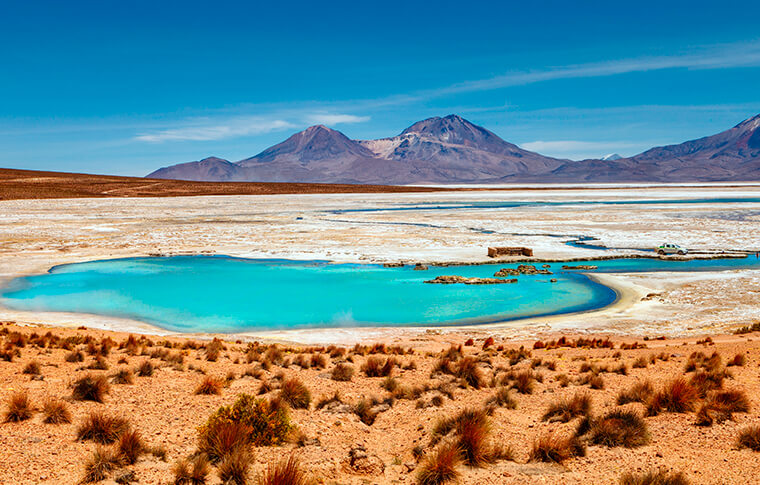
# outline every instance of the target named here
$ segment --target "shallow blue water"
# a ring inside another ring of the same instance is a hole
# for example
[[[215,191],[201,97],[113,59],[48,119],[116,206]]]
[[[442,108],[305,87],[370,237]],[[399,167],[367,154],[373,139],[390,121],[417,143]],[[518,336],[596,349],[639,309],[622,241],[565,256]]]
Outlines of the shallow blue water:
[[[721,198],[664,199],[592,200],[564,201],[479,201],[427,202],[407,204],[403,204],[393,207],[346,209],[340,209],[328,211],[335,214],[358,212],[411,211],[436,210],[453,210],[464,209],[468,210],[479,209],[492,209],[526,207],[578,206],[595,205],[672,205],[726,203],[760,203],[760,197],[725,197]]]
[[[47,273],[13,280],[0,294],[0,304],[21,310],[88,313],[137,319],[171,330],[187,332],[232,332],[256,329],[273,329],[319,327],[441,325],[494,322],[528,317],[581,311],[604,307],[616,300],[615,292],[576,271],[560,269],[564,263],[551,263],[552,275],[519,276],[517,284],[491,285],[431,285],[422,282],[440,275],[491,277],[497,269],[517,264],[495,264],[472,266],[432,267],[427,271],[414,271],[412,267],[386,268],[376,265],[332,264],[316,261],[257,260],[208,256],[178,256],[163,258],[135,258],[92,262],[59,266]],[[760,266],[760,260],[753,258],[680,262],[651,259],[627,259],[565,263],[570,265],[593,264],[602,272],[722,270]]]

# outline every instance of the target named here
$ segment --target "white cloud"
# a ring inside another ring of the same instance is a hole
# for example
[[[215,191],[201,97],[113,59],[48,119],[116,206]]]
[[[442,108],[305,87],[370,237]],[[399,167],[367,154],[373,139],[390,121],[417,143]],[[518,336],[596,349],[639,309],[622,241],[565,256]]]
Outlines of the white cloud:
[[[728,44],[699,49],[690,53],[665,56],[633,58],[585,64],[561,66],[539,70],[509,72],[499,76],[454,84],[449,86],[420,93],[423,97],[440,96],[464,92],[482,91],[552,80],[608,76],[628,73],[680,68],[700,70],[760,66],[760,42],[746,42],[744,43]]]
[[[366,122],[370,120],[370,116],[358,116],[346,114],[317,113],[308,115],[305,118],[306,122],[310,124],[321,124],[326,125],[345,124]]]
[[[565,158],[576,160],[591,158],[600,158],[611,153],[617,153],[624,156],[630,156],[652,146],[645,142],[643,143],[618,142],[614,141],[606,142],[596,142],[569,140],[558,140],[554,141],[537,141],[524,143],[520,145],[521,148],[557,158]]]
[[[186,123],[186,126],[145,133],[135,136],[136,140],[154,143],[168,141],[206,141],[252,135],[257,135],[279,130],[293,128],[295,125],[283,120],[276,119],[272,120],[266,120],[258,118],[240,118],[212,124],[207,122],[197,121]]]

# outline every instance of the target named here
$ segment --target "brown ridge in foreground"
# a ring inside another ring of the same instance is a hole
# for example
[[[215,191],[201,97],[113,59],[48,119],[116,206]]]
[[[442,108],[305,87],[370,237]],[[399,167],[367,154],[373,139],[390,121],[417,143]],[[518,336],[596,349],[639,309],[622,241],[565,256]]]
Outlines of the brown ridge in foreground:
[[[154,179],[134,177],[39,171],[0,168],[0,200],[68,198],[119,197],[163,197],[186,196],[291,194],[368,193],[432,192],[452,189],[429,187],[311,183],[206,182]]]

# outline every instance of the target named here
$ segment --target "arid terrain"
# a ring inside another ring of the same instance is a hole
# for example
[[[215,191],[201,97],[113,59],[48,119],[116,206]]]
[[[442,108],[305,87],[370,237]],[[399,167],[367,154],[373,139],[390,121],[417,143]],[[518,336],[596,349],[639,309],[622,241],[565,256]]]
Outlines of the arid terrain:
[[[91,315],[0,309],[0,459],[0,483],[74,483],[85,480],[124,483],[315,483],[334,484],[397,483],[619,483],[749,483],[760,471],[758,413],[760,353],[756,332],[733,333],[760,320],[760,278],[754,269],[711,272],[603,274],[594,276],[620,293],[616,303],[596,311],[472,327],[422,328],[338,328],[269,332],[253,330],[236,335],[180,335],[137,321]],[[678,241],[700,258],[760,250],[756,236],[760,203],[730,201],[734,197],[758,197],[756,186],[701,187],[699,197],[724,199],[718,202],[678,203],[695,195],[693,187],[575,187],[540,192],[527,189],[401,193],[38,199],[0,201],[0,285],[17,276],[44,272],[56,264],[155,254],[213,254],[372,263],[476,264],[486,262],[488,246],[527,246],[534,250],[534,260],[646,255],[662,241]],[[304,473],[304,482],[278,481],[277,472]],[[651,482],[640,477],[649,471],[672,482]],[[644,200],[658,201],[642,205],[597,203]],[[576,242],[581,236],[593,238],[590,248]]]
[[[8,169],[0,168],[0,200],[67,198],[161,197],[227,195],[347,193],[408,192],[422,192],[443,190],[435,188],[414,188],[399,186],[376,185],[320,184],[294,183],[258,183],[254,182],[224,183],[150,179],[133,177]]]
[[[296,456],[308,478],[324,484],[428,483],[433,464],[465,483],[617,483],[623,474],[664,471],[683,474],[681,483],[704,484],[751,483],[760,471],[757,455],[760,421],[757,416],[760,354],[756,333],[698,339],[601,339],[522,341],[482,338],[468,341],[467,332],[423,336],[405,346],[298,346],[131,336],[103,331],[4,324],[0,328],[0,399],[4,405],[0,436],[2,484],[69,483],[106,476],[106,483],[221,483],[220,475],[245,471],[245,477],[263,479],[268,466]],[[202,427],[218,407],[233,404],[242,393],[273,402],[287,414],[289,427],[274,428],[277,439],[240,445],[234,438],[210,444],[202,440]],[[246,451],[244,459],[236,454],[237,469],[223,460],[208,468],[208,482],[176,482],[180,460],[202,453],[225,456],[241,445]],[[90,417],[126,419],[120,426],[102,419],[93,424]],[[446,457],[444,451],[453,446],[460,451]],[[740,434],[755,429],[740,442]]]

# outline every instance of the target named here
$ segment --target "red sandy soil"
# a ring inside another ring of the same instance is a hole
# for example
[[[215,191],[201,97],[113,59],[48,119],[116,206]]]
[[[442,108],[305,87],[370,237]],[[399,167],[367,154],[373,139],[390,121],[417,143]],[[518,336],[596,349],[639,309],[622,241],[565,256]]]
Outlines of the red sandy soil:
[[[219,195],[309,194],[427,192],[445,190],[440,188],[373,185],[283,183],[213,182],[199,182],[71,173],[34,171],[13,169],[0,169],[0,200],[65,198],[116,197],[157,197]]]
[[[171,464],[196,452],[199,426],[220,406],[233,403],[240,393],[257,394],[264,380],[273,386],[264,398],[278,396],[276,374],[300,378],[312,394],[310,409],[290,410],[291,422],[298,428],[291,442],[278,446],[253,448],[248,483],[253,484],[267,466],[295,454],[313,479],[324,484],[417,483],[417,475],[427,458],[412,455],[416,445],[429,457],[437,447],[430,445],[436,421],[468,409],[483,409],[510,371],[533,371],[543,376],[529,395],[510,390],[516,409],[496,405],[488,419],[490,429],[483,442],[511,449],[512,459],[501,458],[480,467],[458,466],[459,483],[615,484],[623,473],[664,469],[683,473],[692,484],[754,484],[760,474],[760,453],[736,447],[740,430],[760,423],[760,345],[757,334],[715,336],[704,344],[692,339],[638,341],[648,348],[621,349],[621,344],[631,344],[633,339],[613,338],[614,348],[579,348],[533,349],[533,342],[500,341],[483,350],[483,336],[462,347],[463,355],[475,358],[484,383],[478,390],[463,383],[457,376],[433,373],[434,365],[451,344],[459,346],[470,337],[466,333],[424,336],[410,341],[392,374],[401,388],[429,385],[431,389],[407,399],[400,391],[390,407],[380,406],[375,422],[367,426],[350,410],[360,399],[375,396],[381,400],[392,394],[383,387],[384,377],[366,377],[360,369],[371,355],[348,348],[344,356],[329,357],[329,349],[279,345],[286,361],[276,364],[260,355],[247,363],[247,342],[226,342],[216,362],[208,361],[204,349],[183,348],[190,339],[149,337],[132,349],[118,347],[128,335],[97,330],[21,326],[8,322],[0,326],[0,350],[14,353],[12,362],[0,361],[0,483],[17,484],[48,483],[75,483],[83,476],[84,464],[96,447],[91,441],[76,441],[77,427],[90,412],[100,410],[127,418],[148,445],[163,447],[167,453],[166,461],[145,453],[136,463],[109,474],[108,482],[127,471],[133,471],[139,483],[175,483]],[[729,372],[721,388],[744,391],[750,403],[749,412],[735,412],[730,419],[707,426],[696,426],[696,412],[663,412],[647,418],[644,403],[615,404],[618,393],[648,379],[657,390],[676,377],[690,378],[695,374],[685,370],[692,352],[721,356],[714,373]],[[550,432],[571,436],[581,418],[564,423],[541,420],[549,404],[581,391],[591,395],[593,416],[599,417],[615,409],[631,410],[644,417],[649,439],[645,445],[631,448],[588,444],[586,455],[551,464],[529,460],[534,440]],[[134,384],[113,384],[103,403],[73,400],[71,383],[88,373],[110,376],[119,369],[134,369],[147,360],[157,368],[151,377],[134,377]],[[10,396],[25,390],[36,409],[31,418],[20,422],[3,422]],[[73,416],[70,424],[43,424],[42,402],[50,396],[65,400]],[[29,342],[32,333],[46,335],[75,338],[74,347],[84,352],[84,362],[65,362],[66,350],[56,345]],[[198,395],[193,392],[204,377],[199,370],[223,380],[229,374],[235,374],[219,395]],[[108,370],[85,370],[94,360],[85,339],[93,340],[92,351],[97,351],[105,337],[115,341],[106,358]],[[604,386],[599,390],[580,383],[583,364],[611,369],[600,373]],[[329,377],[336,364],[347,359],[355,371],[351,382],[338,382]],[[317,409],[316,402],[338,391],[346,405],[343,410]],[[295,364],[302,354],[308,358],[315,353],[326,355],[326,368],[303,368]],[[524,344],[531,356],[511,365],[508,357]],[[40,377],[22,372],[32,360],[40,364]],[[743,365],[726,366],[738,354],[744,356]],[[361,446],[356,459],[352,467],[348,454]],[[214,468],[207,483],[221,483]],[[621,364],[625,364],[627,375],[610,371]],[[643,369],[632,364],[641,357],[649,363]],[[242,375],[247,369],[258,369],[258,377]],[[390,348],[376,355],[385,360],[393,352]],[[183,355],[182,364],[172,363],[170,356]],[[18,347],[19,333],[28,339],[24,347]],[[569,384],[563,388],[561,376],[566,374]],[[435,396],[441,396],[439,406],[431,404]],[[452,433],[441,442],[457,439]]]

